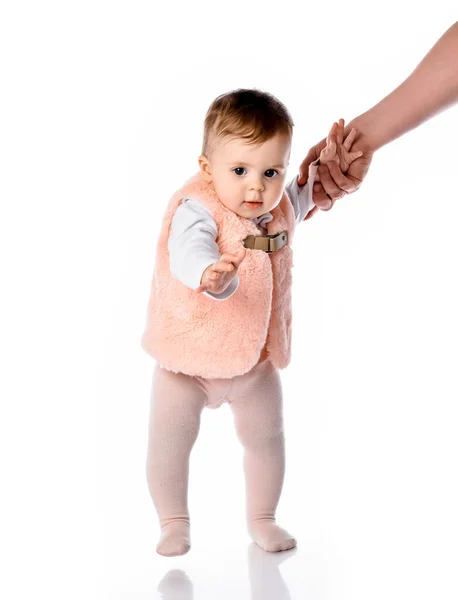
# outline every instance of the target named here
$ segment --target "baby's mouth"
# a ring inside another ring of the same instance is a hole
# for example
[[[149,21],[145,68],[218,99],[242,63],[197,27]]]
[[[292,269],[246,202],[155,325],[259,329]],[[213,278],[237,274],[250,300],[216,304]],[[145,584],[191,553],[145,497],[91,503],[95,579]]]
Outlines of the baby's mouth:
[[[245,201],[245,205],[250,209],[255,209],[261,207],[263,203],[261,202],[257,202]]]

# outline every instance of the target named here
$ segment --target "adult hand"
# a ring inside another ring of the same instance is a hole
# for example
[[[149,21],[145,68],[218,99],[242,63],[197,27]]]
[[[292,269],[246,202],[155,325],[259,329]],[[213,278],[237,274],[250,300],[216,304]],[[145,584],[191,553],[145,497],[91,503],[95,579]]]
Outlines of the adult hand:
[[[361,151],[352,151],[352,146],[358,132],[355,128],[352,128],[349,134],[345,138],[344,131],[344,120],[340,119],[338,123],[334,122],[327,137],[327,145],[321,152],[319,158],[319,164],[324,165],[332,162],[336,163],[342,173],[346,173],[353,162],[364,153]]]
[[[352,163],[347,172],[343,174],[336,162],[331,162],[325,165],[319,165],[313,191],[313,200],[316,207],[307,215],[306,219],[310,218],[317,210],[330,210],[336,201],[341,198],[347,193],[352,193],[359,188],[369,168],[373,155],[373,151],[369,146],[362,133],[358,131],[354,142],[351,148],[352,151],[362,151],[363,155]],[[310,149],[299,169],[298,185],[303,185],[307,182],[309,165],[318,159],[322,151],[327,145],[328,140],[324,139]],[[349,134],[353,128],[351,122],[345,129],[345,135]]]

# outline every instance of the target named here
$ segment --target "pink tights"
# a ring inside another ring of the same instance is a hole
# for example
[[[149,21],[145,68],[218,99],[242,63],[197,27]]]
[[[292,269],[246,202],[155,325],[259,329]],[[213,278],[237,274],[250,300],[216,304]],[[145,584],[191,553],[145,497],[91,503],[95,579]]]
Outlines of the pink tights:
[[[190,453],[198,435],[201,414],[204,406],[219,407],[225,400],[229,403],[233,412],[237,434],[244,448],[244,468],[245,474],[248,529],[254,541],[266,551],[275,552],[293,548],[296,544],[295,539],[275,523],[275,512],[280,497],[284,476],[284,441],[282,411],[282,393],[280,375],[268,359],[257,365],[246,374],[229,379],[206,379],[168,371],[158,365],[154,373],[146,470],[149,490],[160,520],[161,536],[157,548],[158,553],[167,556],[174,556],[186,553],[190,547],[190,525],[187,501]]]

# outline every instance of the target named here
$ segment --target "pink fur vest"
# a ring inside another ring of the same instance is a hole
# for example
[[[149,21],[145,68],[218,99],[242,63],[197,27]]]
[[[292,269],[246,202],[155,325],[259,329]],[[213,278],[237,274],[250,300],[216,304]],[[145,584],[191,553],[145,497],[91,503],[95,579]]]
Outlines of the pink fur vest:
[[[290,247],[295,227],[293,207],[285,192],[278,206],[272,210],[273,220],[267,223],[268,235],[288,229],[288,244],[271,254],[255,249],[247,249],[246,256],[239,269],[239,287],[231,297],[223,301],[218,301],[192,290],[172,276],[169,265],[168,240],[172,218],[182,199],[188,197],[198,200],[210,210],[218,229],[217,241],[221,254],[227,252],[235,253],[248,235],[263,235],[262,231],[250,220],[239,216],[225,207],[219,200],[213,188],[197,173],[184,184],[171,198],[164,216],[157,246],[156,260],[147,312],[147,321],[142,340],[142,348],[168,370],[206,378],[229,378],[246,373],[258,362],[261,351],[266,343],[268,357],[275,367],[282,369],[289,364],[291,355],[292,285],[292,251]]]

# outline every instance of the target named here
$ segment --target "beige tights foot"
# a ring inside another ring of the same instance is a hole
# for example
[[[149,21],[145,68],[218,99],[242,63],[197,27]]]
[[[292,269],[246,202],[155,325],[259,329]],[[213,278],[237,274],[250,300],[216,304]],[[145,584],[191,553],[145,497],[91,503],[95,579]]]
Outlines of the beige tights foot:
[[[182,555],[187,553],[191,547],[190,538],[190,527],[188,522],[178,521],[167,524],[163,527],[160,539],[156,549],[158,554],[169,557]]]
[[[256,521],[251,523],[249,529],[254,542],[263,549],[268,552],[277,552],[289,550],[296,547],[297,543],[294,537],[285,530],[280,527],[273,521],[261,520],[263,521]]]

